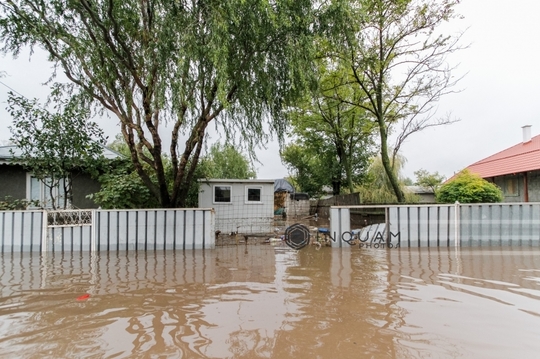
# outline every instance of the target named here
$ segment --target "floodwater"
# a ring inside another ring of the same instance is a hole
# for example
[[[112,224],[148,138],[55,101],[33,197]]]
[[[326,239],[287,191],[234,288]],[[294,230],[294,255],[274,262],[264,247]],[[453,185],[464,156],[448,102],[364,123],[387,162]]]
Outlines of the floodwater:
[[[259,244],[220,247],[214,250],[175,252],[70,253],[42,256],[35,254],[0,254],[0,358],[347,358],[538,358],[540,351],[540,248],[524,248],[399,249],[321,248],[307,247],[299,251]]]

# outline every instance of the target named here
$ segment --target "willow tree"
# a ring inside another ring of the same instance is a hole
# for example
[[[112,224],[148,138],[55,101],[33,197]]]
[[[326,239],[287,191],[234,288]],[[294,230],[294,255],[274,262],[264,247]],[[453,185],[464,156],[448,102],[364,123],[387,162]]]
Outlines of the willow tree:
[[[338,62],[350,67],[352,76],[349,81],[349,86],[356,86],[365,93],[355,104],[369,113],[378,130],[380,138],[380,152],[382,163],[398,202],[405,202],[405,197],[393,168],[400,147],[410,135],[429,127],[447,124],[454,122],[448,115],[436,116],[435,106],[443,95],[450,93],[458,80],[452,74],[454,69],[448,65],[447,56],[462,48],[459,44],[460,34],[444,35],[440,29],[442,25],[458,17],[454,10],[459,0],[352,0],[348,2],[350,18],[341,28],[339,45],[331,55]],[[390,147],[388,143],[391,137],[395,137],[397,141]]]
[[[249,150],[276,134],[281,139],[285,123],[281,110],[282,106],[296,97],[306,85],[310,67],[314,11],[311,1],[263,0],[39,0],[7,0],[0,5],[0,31],[4,52],[16,55],[26,46],[37,46],[45,50],[58,70],[64,72],[69,82],[63,86],[65,91],[76,91],[85,95],[88,102],[104,109],[119,121],[122,134],[129,148],[131,160],[140,178],[163,207],[183,206],[193,178],[209,125],[213,124],[227,138],[238,136]],[[168,189],[162,153],[167,154],[172,163],[173,185]]]

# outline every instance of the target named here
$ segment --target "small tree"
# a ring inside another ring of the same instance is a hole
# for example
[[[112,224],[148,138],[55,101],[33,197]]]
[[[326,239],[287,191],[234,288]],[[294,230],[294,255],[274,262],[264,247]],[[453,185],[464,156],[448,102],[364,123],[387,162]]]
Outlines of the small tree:
[[[437,201],[441,203],[453,203],[457,201],[461,203],[491,203],[502,202],[503,198],[501,189],[496,185],[487,181],[476,174],[471,173],[467,170],[463,170],[455,176],[452,180],[441,186],[437,194]]]
[[[309,147],[304,144],[288,144],[280,153],[282,161],[288,170],[291,180],[300,191],[309,193],[312,196],[321,195],[324,185],[331,185],[331,179],[332,169],[331,164],[333,164],[332,158],[327,155],[331,152],[322,148],[322,144],[317,142],[321,147],[315,150],[314,147]]]
[[[201,161],[201,175],[207,178],[232,179],[247,179],[256,178],[256,173],[248,158],[240,152],[231,144],[214,143],[210,148],[208,153]]]
[[[13,118],[13,125],[10,129],[12,136],[10,140],[16,144],[21,153],[17,158],[33,176],[43,183],[47,189],[52,208],[67,208],[72,202],[72,176],[74,171],[83,170],[93,173],[100,164],[98,159],[102,156],[104,140],[103,133],[96,123],[89,121],[89,113],[78,105],[75,99],[65,100],[54,94],[53,98],[56,112],[52,113],[38,104],[37,100],[29,100],[23,97],[17,96],[10,92],[8,99],[8,111]],[[58,198],[63,198],[62,203],[58,203]]]
[[[415,176],[416,176],[416,180],[415,184],[422,187],[431,189],[435,195],[444,181],[445,177],[437,172],[431,173],[423,169],[414,172]]]

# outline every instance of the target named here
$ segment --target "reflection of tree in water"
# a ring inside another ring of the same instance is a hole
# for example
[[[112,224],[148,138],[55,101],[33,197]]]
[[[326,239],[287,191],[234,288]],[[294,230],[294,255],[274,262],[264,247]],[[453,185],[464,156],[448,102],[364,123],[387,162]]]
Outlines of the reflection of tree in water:
[[[286,291],[300,294],[297,300],[301,305],[300,313],[293,313],[293,320],[288,322],[288,330],[280,331],[275,348],[274,357],[351,357],[376,356],[393,357],[395,351],[392,334],[384,331],[383,327],[387,309],[383,291],[385,269],[377,258],[371,256],[356,248],[334,249],[326,248],[316,251],[312,247],[298,252],[298,265],[287,268]]]

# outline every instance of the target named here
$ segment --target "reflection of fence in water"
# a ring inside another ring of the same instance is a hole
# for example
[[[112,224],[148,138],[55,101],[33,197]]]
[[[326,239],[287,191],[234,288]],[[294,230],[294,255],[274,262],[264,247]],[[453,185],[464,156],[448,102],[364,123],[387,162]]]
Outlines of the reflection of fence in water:
[[[13,303],[20,301],[18,293],[46,288],[68,293],[73,292],[74,297],[80,292],[91,292],[92,295],[126,293],[146,289],[148,277],[167,288],[174,294],[174,288],[190,283],[199,284],[248,281],[270,283],[275,279],[275,257],[274,250],[266,246],[236,246],[221,248],[217,251],[185,251],[130,252],[102,253],[80,252],[53,253],[43,256],[39,253],[17,253],[0,255],[0,298],[8,298],[14,294]],[[2,305],[10,305],[10,300],[6,299]]]

